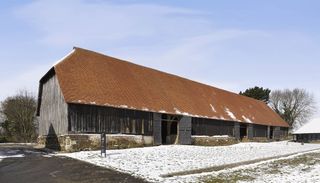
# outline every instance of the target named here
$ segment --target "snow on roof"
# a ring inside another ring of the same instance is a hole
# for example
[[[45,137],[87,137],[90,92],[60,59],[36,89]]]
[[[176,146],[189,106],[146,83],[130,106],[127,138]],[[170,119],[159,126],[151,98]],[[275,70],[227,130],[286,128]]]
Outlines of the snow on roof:
[[[245,117],[247,116],[242,115],[242,117],[246,122],[251,123],[253,122],[251,121],[250,118]]]
[[[295,134],[305,134],[316,133],[320,133],[320,118],[316,118],[307,123],[303,126],[294,132],[292,133]]]
[[[66,103],[74,103],[88,105],[95,101],[94,105],[139,110],[149,109],[150,112],[166,111],[165,113],[172,114],[176,114],[188,116],[233,121],[246,122],[241,116],[251,117],[252,123],[271,126],[279,126],[288,127],[288,124],[277,114],[263,102],[191,80],[167,73],[111,57],[88,50],[75,47],[72,52],[62,59],[54,66],[53,70],[59,81],[59,85],[63,94]],[[48,73],[43,78],[50,75]],[[224,109],[227,105],[228,109]]]
[[[226,107],[225,110],[225,111],[228,115],[229,116],[234,120],[236,121],[237,119],[234,114],[230,111],[230,109]]]
[[[56,61],[53,65],[53,67],[54,67],[64,60],[70,56],[75,52],[75,48],[73,48],[73,50],[67,54],[67,55],[60,59]]]
[[[211,103],[210,106],[212,110],[212,111],[216,113],[217,112],[213,105]]]

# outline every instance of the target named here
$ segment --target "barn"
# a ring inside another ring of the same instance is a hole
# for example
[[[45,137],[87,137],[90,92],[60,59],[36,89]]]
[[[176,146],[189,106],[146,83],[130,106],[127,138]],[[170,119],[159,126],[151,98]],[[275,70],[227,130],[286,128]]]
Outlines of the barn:
[[[273,139],[278,140],[287,136],[288,124],[283,120],[263,102],[181,77],[111,57],[81,48],[74,48],[71,52],[50,69],[40,80],[37,113],[39,121],[39,144],[48,144],[56,141],[63,150],[77,147],[90,146],[98,141],[100,133],[106,133],[110,144],[120,147],[140,145],[145,146],[150,145],[173,144],[192,144],[194,139],[204,137],[225,137],[236,140],[250,140]]]
[[[320,142],[320,118],[316,118],[307,123],[297,130],[293,132],[294,140],[300,142],[313,142],[317,141]]]

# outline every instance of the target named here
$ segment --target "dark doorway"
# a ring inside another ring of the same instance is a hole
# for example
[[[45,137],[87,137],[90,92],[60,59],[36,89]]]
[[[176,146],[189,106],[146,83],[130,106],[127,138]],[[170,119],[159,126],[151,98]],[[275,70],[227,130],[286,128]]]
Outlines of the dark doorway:
[[[163,114],[162,117],[161,130],[162,140],[162,144],[173,144],[175,143],[177,138],[178,124],[179,118],[178,116]]]
[[[270,126],[269,139],[273,139],[273,128],[274,127]]]
[[[240,137],[241,141],[243,138],[247,137],[247,125],[243,124],[241,124],[240,127]]]

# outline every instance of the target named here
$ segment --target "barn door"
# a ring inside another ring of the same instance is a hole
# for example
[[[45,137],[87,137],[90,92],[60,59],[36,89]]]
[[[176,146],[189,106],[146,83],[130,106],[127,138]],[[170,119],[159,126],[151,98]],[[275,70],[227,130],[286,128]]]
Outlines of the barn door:
[[[179,144],[186,145],[190,145],[191,143],[191,117],[189,117],[183,116],[179,122],[178,126],[179,130],[178,139],[179,140]]]

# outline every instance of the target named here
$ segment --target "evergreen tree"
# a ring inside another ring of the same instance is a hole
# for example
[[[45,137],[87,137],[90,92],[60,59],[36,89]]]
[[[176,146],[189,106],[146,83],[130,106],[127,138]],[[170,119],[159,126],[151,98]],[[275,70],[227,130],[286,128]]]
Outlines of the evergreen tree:
[[[253,98],[259,100],[260,100],[266,103],[267,105],[269,101],[269,97],[271,90],[267,88],[265,89],[262,87],[255,86],[255,87],[247,89],[243,92],[241,90],[239,94],[242,95]]]

